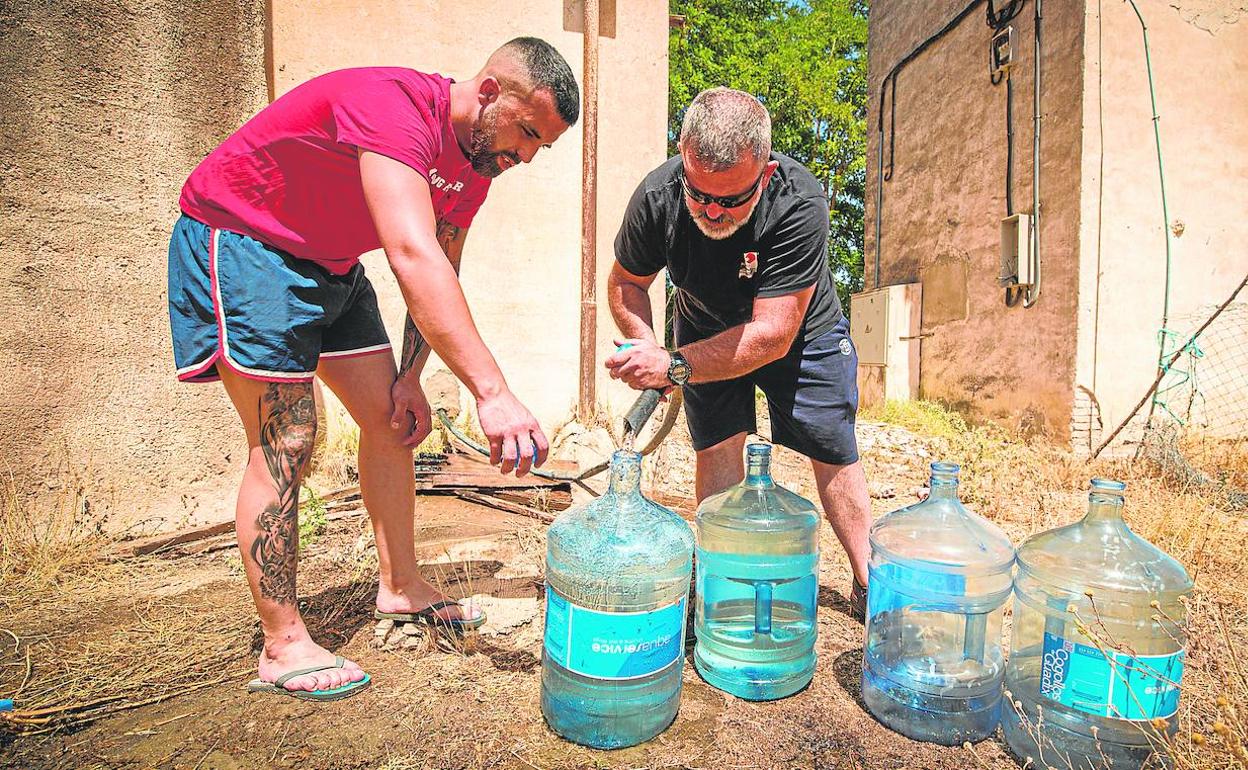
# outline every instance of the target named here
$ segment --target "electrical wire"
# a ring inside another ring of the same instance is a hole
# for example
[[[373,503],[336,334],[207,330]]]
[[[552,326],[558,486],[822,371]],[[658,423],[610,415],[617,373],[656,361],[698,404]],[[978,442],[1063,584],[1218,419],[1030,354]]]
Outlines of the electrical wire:
[[[995,87],[1004,79],[1006,86],[1006,162],[1005,185],[1006,217],[1014,216],[1013,189],[1014,144],[1013,109],[1013,83],[1010,73],[1010,66],[1000,73],[991,70],[996,64],[995,44],[989,56],[990,80]],[[1000,12],[996,11],[993,0],[987,0],[986,13],[986,23],[993,31],[993,37],[1008,29],[1009,25],[1022,9],[1023,0],[1011,0]],[[1006,286],[1004,300],[1006,307],[1016,307],[1024,296],[1024,288],[1016,286]]]
[[[967,6],[935,33],[927,38],[894,65],[881,83],[880,92],[880,112],[877,118],[878,133],[883,134],[883,111],[885,100],[885,89],[891,86],[890,121],[889,151],[887,164],[888,169],[884,174],[884,180],[890,180],[894,169],[895,133],[895,110],[896,78],[902,68],[946,34],[958,26],[983,0],[973,0]]]
[[[900,71],[927,48],[961,23],[983,0],[973,0],[938,31],[918,45],[892,67],[880,83],[879,105],[877,117],[877,174],[875,224],[874,228],[875,240],[874,249],[875,253],[874,284],[878,289],[880,282],[883,200],[883,182],[891,180],[894,168],[896,121],[896,78]],[[886,90],[891,86],[891,97],[889,101],[890,121],[888,168],[885,172],[884,133],[884,114]]]
[[[878,151],[876,208],[875,215],[875,286],[879,286],[882,230],[883,182],[892,180],[894,170],[896,125],[896,80],[901,70],[941,38],[955,28],[983,2],[987,2],[986,13],[987,24],[995,29],[1006,24],[1015,17],[1022,7],[1024,0],[1011,0],[999,13],[993,0],[973,0],[936,32],[917,45],[891,68],[880,83],[877,120]],[[884,111],[887,102],[889,114],[888,151],[885,156]]]

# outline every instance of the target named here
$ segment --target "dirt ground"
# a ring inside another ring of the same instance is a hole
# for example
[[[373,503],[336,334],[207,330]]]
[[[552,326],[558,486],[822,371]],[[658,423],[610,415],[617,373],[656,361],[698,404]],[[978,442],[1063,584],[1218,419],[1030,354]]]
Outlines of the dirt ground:
[[[307,770],[446,768],[921,768],[1016,767],[997,739],[984,741],[972,749],[940,747],[911,741],[882,727],[864,710],[859,691],[862,627],[847,616],[848,565],[829,527],[823,527],[818,620],[818,667],[811,686],[795,696],[773,703],[746,703],[707,686],[687,660],[680,713],[672,727],[646,745],[610,752],[585,749],[556,738],[544,725],[539,708],[543,524],[448,497],[419,497],[418,524],[425,573],[455,597],[478,596],[492,618],[482,632],[455,646],[422,634],[384,650],[371,616],[376,574],[366,517],[337,518],[303,556],[299,578],[304,613],[318,642],[360,663],[374,677],[371,689],[341,703],[319,704],[247,693],[241,688],[252,675],[260,639],[235,550],[132,559],[102,568],[89,593],[68,588],[28,598],[0,626],[15,632],[19,645],[0,636],[0,694],[20,680],[27,651],[36,662],[34,676],[59,678],[78,700],[108,697],[100,678],[142,683],[157,702],[44,734],[13,736],[0,729],[0,766],[19,768],[164,768],[202,770],[267,767]],[[915,500],[936,445],[896,426],[861,424],[860,437],[877,515]],[[679,429],[649,462],[651,485],[669,494],[691,495],[692,467],[687,438]],[[813,497],[808,465],[792,453],[780,449],[774,471],[779,482]],[[1018,517],[1007,529],[1017,539],[1050,517],[1042,511]],[[1069,521],[1081,514],[1078,493],[1061,498],[1073,501],[1059,517]],[[162,649],[147,660],[134,660],[127,649]]]

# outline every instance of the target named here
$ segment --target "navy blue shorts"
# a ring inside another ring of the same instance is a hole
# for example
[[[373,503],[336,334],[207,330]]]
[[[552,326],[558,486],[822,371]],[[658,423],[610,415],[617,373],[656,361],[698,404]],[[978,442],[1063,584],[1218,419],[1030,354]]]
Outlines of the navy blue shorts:
[[[218,365],[248,378],[278,382],[311,382],[320,358],[341,358],[389,351],[390,343],[381,319],[374,290],[358,263],[345,276],[334,275],[311,261],[300,259],[246,236],[208,226],[184,215],[174,225],[169,248],[168,296],[174,358],[179,380],[201,382],[219,380]]]
[[[755,387],[766,395],[771,424],[771,440],[820,462],[835,465],[850,465],[858,460],[855,430],[858,395],[856,378],[858,357],[849,336],[849,320],[842,315],[833,328],[811,341],[795,344],[786,356],[738,379],[686,385],[683,389],[685,412],[695,450],[704,450],[740,433],[756,433]],[[675,326],[677,345],[683,345],[707,337],[677,316]]]

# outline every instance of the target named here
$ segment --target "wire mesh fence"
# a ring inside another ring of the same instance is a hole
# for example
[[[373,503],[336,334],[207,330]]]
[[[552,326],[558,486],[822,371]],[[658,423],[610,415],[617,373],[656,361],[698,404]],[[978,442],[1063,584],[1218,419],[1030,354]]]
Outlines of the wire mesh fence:
[[[1164,476],[1175,485],[1221,496],[1235,510],[1248,510],[1248,298],[1238,289],[1231,302],[1205,308],[1182,318],[1172,319],[1170,331],[1163,332],[1162,373],[1148,402],[1142,439],[1139,445],[1140,454],[1158,465]]]

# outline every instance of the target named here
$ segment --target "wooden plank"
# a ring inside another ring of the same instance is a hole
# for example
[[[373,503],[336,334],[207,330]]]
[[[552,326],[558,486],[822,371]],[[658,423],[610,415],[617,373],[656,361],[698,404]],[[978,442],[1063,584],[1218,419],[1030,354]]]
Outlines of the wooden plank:
[[[493,496],[529,507],[551,511],[561,511],[570,508],[572,504],[572,496],[570,491],[554,488],[535,490],[510,490],[504,489],[494,490],[489,493]]]
[[[658,492],[651,492],[645,495],[658,504],[674,511],[686,519],[692,519],[696,516],[697,504],[695,500],[687,497]]]
[[[174,532],[120,543],[112,550],[111,555],[123,557],[147,555],[166,548],[228,533],[234,531],[235,523],[233,520],[226,522],[181,530]]]
[[[536,519],[548,524],[556,520],[554,515],[489,495],[483,494],[468,490],[458,490],[453,494],[463,499],[511,513]]]

